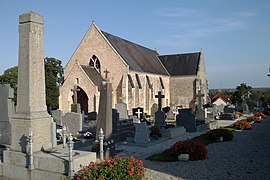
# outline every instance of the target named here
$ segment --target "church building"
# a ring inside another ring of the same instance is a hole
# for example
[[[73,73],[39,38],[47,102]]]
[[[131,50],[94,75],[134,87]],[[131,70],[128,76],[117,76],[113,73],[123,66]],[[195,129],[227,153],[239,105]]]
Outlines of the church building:
[[[203,51],[181,54],[161,55],[155,50],[150,49],[129,41],[100,30],[94,22],[93,22],[64,69],[64,84],[60,87],[59,108],[64,113],[71,112],[71,105],[74,100],[72,90],[75,84],[78,88],[77,95],[77,100],[84,112],[97,112],[99,105],[99,87],[104,79],[108,79],[112,84],[112,106],[119,102],[123,102],[127,104],[129,115],[134,107],[142,107],[147,114],[153,115],[157,107],[157,98],[154,97],[160,90],[165,97],[162,101],[162,107],[169,106],[175,108],[190,108],[195,109],[197,96],[199,90],[205,95],[203,99],[205,105],[208,101],[208,85],[204,60]]]

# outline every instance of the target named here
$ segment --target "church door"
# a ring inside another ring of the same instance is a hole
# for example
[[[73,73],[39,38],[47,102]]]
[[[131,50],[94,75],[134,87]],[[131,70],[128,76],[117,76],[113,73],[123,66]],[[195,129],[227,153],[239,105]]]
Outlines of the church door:
[[[86,113],[88,113],[88,100],[89,100],[87,95],[84,90],[79,87],[77,88],[80,89],[77,93],[78,98],[78,102],[81,106],[81,110],[85,112]]]

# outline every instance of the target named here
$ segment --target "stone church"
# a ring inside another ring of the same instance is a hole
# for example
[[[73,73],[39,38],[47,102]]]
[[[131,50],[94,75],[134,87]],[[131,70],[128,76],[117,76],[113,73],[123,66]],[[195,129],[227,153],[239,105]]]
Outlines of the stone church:
[[[165,97],[162,102],[163,107],[168,106],[175,108],[186,108],[191,107],[194,111],[197,100],[197,94],[200,89],[204,95],[203,100],[204,104],[208,102],[208,85],[204,60],[204,56],[202,51],[183,54],[160,55],[157,51],[142,46],[100,30],[94,22],[93,22],[69,61],[64,69],[64,82],[60,89],[59,108],[64,113],[71,111],[71,105],[74,100],[72,90],[75,84],[78,89],[77,96],[77,100],[84,112],[97,112],[99,105],[99,86],[104,79],[108,79],[112,84],[112,106],[119,102],[123,102],[127,104],[129,115],[132,111],[132,108],[139,107],[143,107],[145,112],[150,115],[153,114],[157,107],[157,98],[154,97],[160,90]]]

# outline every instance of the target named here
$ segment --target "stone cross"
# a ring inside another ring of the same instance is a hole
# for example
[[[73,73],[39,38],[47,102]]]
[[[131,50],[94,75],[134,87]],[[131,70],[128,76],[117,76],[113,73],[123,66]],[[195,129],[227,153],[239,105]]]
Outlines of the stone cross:
[[[78,92],[81,90],[77,88],[77,85],[74,85],[74,89],[71,89],[72,93],[73,91],[74,97],[74,104],[77,104],[78,103],[77,92]]]
[[[198,97],[198,105],[201,109],[202,107],[202,97],[204,97],[204,94],[201,93],[201,90],[199,90],[197,95],[195,96]]]
[[[137,114],[139,121],[141,118],[141,116],[142,112],[140,110],[139,108],[137,112],[134,112]]]
[[[162,98],[166,97],[163,95],[162,95],[161,91],[158,91],[158,95],[155,95],[155,98],[158,98],[158,111],[161,111],[162,107]]]
[[[107,69],[104,71],[105,75],[105,79],[108,79],[108,74],[110,73]]]

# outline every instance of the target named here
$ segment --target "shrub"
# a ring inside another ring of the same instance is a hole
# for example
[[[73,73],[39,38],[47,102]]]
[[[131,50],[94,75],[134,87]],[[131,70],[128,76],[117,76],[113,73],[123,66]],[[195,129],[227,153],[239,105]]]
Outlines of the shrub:
[[[132,155],[130,158],[126,157],[117,157],[113,159],[111,158],[104,161],[100,163],[96,163],[92,162],[87,166],[82,169],[79,173],[79,175],[74,179],[79,180],[92,180],[97,179],[108,180],[125,179],[136,180],[140,180],[143,178],[144,172],[143,161],[141,160],[136,160]]]
[[[260,112],[257,112],[253,115],[257,117],[266,118],[267,117],[264,113]]]
[[[211,140],[214,141],[216,141],[220,139],[221,136],[223,139],[223,141],[231,141],[233,139],[233,135],[231,131],[227,129],[223,128],[218,128],[220,129],[216,129],[210,130],[210,131],[206,133],[206,137]]]
[[[238,120],[240,121],[236,121],[233,125],[234,128],[238,130],[246,130],[251,129],[251,125],[246,121],[248,120]]]
[[[177,142],[173,145],[165,152],[169,154],[169,155],[178,156],[181,154],[189,154],[189,159],[192,160],[202,160],[207,158],[207,150],[204,144],[203,145],[200,141],[186,140],[184,141],[179,141]]]
[[[255,116],[251,116],[247,118],[247,121],[250,122],[254,121],[254,123],[260,123],[261,121],[261,119],[259,117]]]

